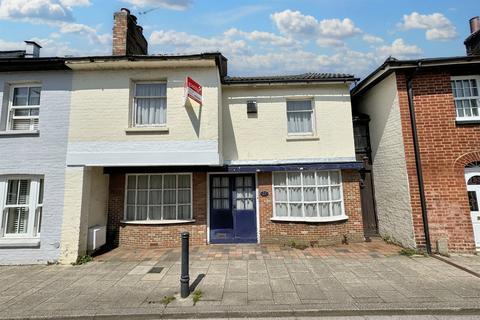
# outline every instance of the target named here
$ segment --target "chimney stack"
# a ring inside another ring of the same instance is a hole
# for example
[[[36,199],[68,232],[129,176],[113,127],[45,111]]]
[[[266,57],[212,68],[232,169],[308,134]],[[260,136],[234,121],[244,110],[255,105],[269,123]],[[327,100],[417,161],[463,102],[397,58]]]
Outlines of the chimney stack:
[[[470,29],[471,33],[464,42],[468,56],[476,55],[480,55],[480,17],[478,16],[477,16],[470,19]]]
[[[137,25],[137,18],[133,15],[131,15],[129,9],[123,8],[119,11],[114,13],[113,39],[112,54],[116,56],[127,55],[148,55],[148,44],[143,34],[143,28]]]
[[[33,41],[23,41],[27,44],[26,45],[25,57],[34,58],[39,58],[40,54],[40,49],[42,48],[37,42]]]

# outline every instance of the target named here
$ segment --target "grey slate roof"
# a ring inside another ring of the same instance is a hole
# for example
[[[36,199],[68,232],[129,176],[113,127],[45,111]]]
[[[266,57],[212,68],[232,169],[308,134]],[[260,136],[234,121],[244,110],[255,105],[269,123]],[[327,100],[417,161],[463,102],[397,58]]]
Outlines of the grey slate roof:
[[[235,84],[276,83],[283,83],[306,82],[326,82],[337,81],[341,82],[346,81],[353,81],[357,80],[354,76],[350,74],[336,73],[302,73],[304,74],[288,75],[269,76],[237,77],[232,77],[228,76],[224,77],[223,82],[226,84]]]

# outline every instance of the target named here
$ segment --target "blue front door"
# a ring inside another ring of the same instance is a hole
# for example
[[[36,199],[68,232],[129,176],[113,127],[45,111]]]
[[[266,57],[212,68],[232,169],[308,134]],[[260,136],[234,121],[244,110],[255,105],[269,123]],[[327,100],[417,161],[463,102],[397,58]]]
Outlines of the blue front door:
[[[210,178],[210,243],[257,243],[256,201],[255,190],[255,175],[212,175]]]

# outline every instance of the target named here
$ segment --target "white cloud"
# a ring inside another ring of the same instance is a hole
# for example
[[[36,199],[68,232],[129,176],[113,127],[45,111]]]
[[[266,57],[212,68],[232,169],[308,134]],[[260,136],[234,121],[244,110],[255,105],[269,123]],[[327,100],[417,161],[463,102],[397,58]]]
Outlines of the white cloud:
[[[244,53],[247,49],[247,45],[245,41],[241,40],[232,40],[225,36],[208,38],[176,31],[172,30],[168,31],[159,30],[161,31],[153,31],[148,42],[152,45],[161,45],[163,53],[168,49],[172,49],[181,53],[187,53],[210,52],[221,51],[228,54]]]
[[[271,18],[281,33],[286,34],[309,35],[314,35],[318,30],[318,22],[316,18],[312,16],[308,15],[304,15],[299,11],[284,10],[286,11],[273,13],[271,16]]]
[[[403,39],[395,39],[391,45],[384,45],[377,48],[377,54],[384,58],[389,56],[393,56],[400,59],[406,59],[410,58],[417,57],[423,52],[418,46],[406,44]]]
[[[62,23],[60,25],[59,32],[62,34],[76,34],[86,36],[92,44],[97,44],[106,45],[111,43],[112,38],[111,34],[99,34],[97,30],[89,26],[83,24],[75,23]]]
[[[210,25],[224,25],[233,23],[246,17],[268,9],[268,7],[264,5],[244,5],[246,6],[235,7],[235,8],[223,11],[214,11],[216,12],[206,14],[202,19],[206,19]]]
[[[70,8],[57,1],[51,0],[2,0],[0,3],[0,19],[32,20],[47,21],[73,21],[72,12]]]
[[[362,38],[364,41],[370,44],[375,44],[382,43],[385,41],[381,38],[373,35],[368,34],[364,34]]]
[[[184,10],[189,8],[192,4],[193,0],[123,0],[123,2],[128,3],[137,7],[142,7],[163,8],[175,10]]]
[[[403,23],[398,24],[403,30],[418,29],[426,30],[426,38],[429,40],[449,40],[457,37],[457,32],[455,27],[450,20],[440,13],[435,13],[428,15],[419,14],[418,12],[414,12],[409,15],[403,15]]]
[[[59,0],[62,5],[68,7],[85,6],[90,6],[91,4],[90,0]]]
[[[321,38],[316,41],[316,44],[320,47],[328,48],[329,47],[342,47],[346,46],[346,44],[343,40],[327,38]]]
[[[348,18],[342,20],[338,19],[329,19],[321,20],[318,25],[320,34],[326,37],[335,38],[344,38],[352,36],[361,33],[361,30],[355,26],[352,20]]]
[[[285,37],[277,35],[272,33],[260,31],[256,31],[248,32],[242,31],[235,28],[231,28],[223,34],[227,37],[241,37],[251,41],[257,41],[264,44],[283,47],[290,47],[296,45],[297,41],[289,37]]]

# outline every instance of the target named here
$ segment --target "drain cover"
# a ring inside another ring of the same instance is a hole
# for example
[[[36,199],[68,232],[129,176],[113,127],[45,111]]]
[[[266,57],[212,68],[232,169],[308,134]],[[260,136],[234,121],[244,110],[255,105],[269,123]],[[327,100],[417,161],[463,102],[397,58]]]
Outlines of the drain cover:
[[[165,267],[152,267],[148,273],[161,273],[164,268]]]

